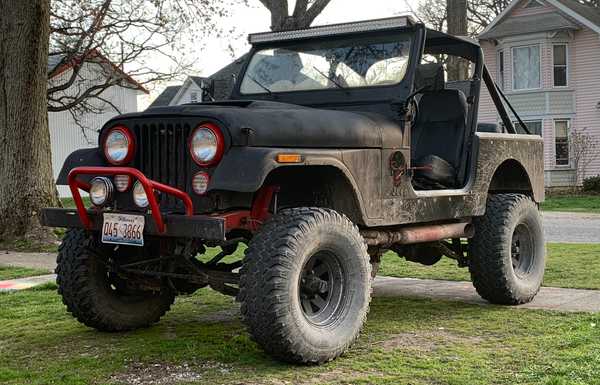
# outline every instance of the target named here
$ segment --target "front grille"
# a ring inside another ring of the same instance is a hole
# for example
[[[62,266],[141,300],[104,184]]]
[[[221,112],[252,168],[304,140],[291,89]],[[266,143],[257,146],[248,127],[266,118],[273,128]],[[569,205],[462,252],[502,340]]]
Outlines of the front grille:
[[[191,166],[187,143],[191,129],[189,125],[178,121],[160,121],[156,122],[141,122],[133,127],[137,138],[136,167],[152,180],[177,188],[190,194],[191,187],[189,181],[190,170]],[[183,209],[183,205],[177,198],[164,194],[161,199],[161,208],[166,210],[179,211]]]

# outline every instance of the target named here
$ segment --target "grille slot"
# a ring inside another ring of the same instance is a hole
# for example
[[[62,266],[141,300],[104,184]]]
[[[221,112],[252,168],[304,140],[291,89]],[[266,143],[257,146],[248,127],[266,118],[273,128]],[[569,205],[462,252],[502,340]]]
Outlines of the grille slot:
[[[136,167],[152,180],[177,188],[189,194],[191,193],[188,181],[190,173],[190,161],[187,155],[187,139],[191,131],[190,126],[179,122],[163,122],[141,123],[134,126],[138,145],[136,155]],[[175,197],[165,194],[161,197],[161,208],[168,211],[183,211],[183,204]]]

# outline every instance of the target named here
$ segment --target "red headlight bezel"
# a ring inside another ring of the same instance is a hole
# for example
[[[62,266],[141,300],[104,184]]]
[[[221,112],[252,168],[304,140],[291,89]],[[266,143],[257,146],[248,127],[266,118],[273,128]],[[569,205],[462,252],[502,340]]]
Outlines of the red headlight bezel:
[[[193,161],[198,165],[202,167],[207,167],[216,165],[222,158],[224,151],[224,138],[221,130],[215,123],[205,122],[196,127],[191,133],[188,139],[188,149]],[[193,138],[196,132],[201,129],[207,129],[211,131],[215,136],[217,141],[217,148],[215,156],[209,162],[204,162],[196,158],[192,149],[192,144]]]
[[[111,164],[117,166],[128,164],[132,161],[135,154],[135,141],[133,135],[129,129],[125,126],[121,125],[117,125],[107,130],[103,137],[102,144],[103,153],[106,160]],[[123,160],[118,162],[113,160],[108,156],[106,142],[110,134],[115,131],[119,131],[125,135],[128,141],[128,149],[127,156]]]

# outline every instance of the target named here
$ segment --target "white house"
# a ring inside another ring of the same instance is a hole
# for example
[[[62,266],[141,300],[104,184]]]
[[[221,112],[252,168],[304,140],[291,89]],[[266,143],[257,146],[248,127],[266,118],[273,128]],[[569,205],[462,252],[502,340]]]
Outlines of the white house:
[[[185,80],[182,85],[174,86],[168,86],[154,101],[149,107],[168,106],[178,105],[188,103],[198,103],[204,101],[204,90],[207,90],[210,86],[210,81],[206,78],[195,76],[188,76]]]
[[[105,122],[111,118],[122,113],[134,112],[138,111],[137,98],[142,93],[149,93],[145,88],[104,58],[101,60],[86,62],[81,67],[76,80],[64,94],[75,95],[92,86],[102,84],[106,82],[108,71],[114,71],[113,76],[117,75],[125,80],[126,86],[113,86],[102,92],[101,97],[110,102],[113,106],[99,100],[90,101],[96,111],[78,114],[76,119],[70,111],[50,112],[48,114],[52,154],[52,161],[54,177],[57,178],[64,162],[68,155],[78,149],[97,146],[98,132]],[[59,64],[62,57],[55,55],[49,57],[48,72],[52,76],[49,80],[49,87],[59,84],[64,84],[71,76],[73,72],[72,66]],[[67,186],[58,186],[59,194],[63,196],[71,196]]]

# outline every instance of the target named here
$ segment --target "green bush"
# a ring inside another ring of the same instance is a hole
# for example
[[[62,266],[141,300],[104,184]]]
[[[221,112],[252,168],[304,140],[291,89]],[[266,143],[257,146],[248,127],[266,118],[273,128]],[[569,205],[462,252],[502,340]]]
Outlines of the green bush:
[[[600,193],[600,175],[596,175],[598,176],[589,177],[584,179],[583,182],[583,191],[587,192]]]

